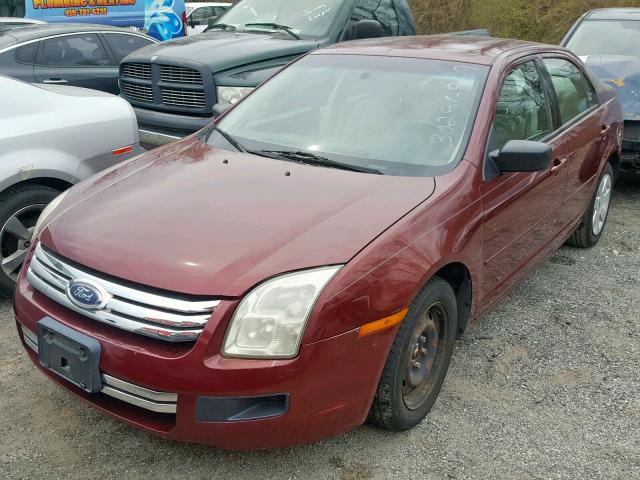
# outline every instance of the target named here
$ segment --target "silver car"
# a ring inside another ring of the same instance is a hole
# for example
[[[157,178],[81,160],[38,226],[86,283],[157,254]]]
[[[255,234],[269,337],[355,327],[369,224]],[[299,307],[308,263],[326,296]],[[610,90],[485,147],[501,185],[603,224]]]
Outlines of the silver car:
[[[43,208],[63,191],[80,181],[104,169],[141,153],[135,114],[129,104],[121,98],[101,92],[68,86],[30,84],[0,76],[0,185],[0,294],[11,295],[15,282],[30,243],[33,229]]]

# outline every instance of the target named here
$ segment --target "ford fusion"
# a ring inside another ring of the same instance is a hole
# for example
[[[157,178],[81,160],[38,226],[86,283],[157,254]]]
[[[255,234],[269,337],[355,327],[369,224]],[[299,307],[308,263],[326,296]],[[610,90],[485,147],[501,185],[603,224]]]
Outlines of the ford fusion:
[[[14,306],[20,338],[34,364],[54,382],[116,418],[167,438],[236,449],[258,449],[310,442],[353,429],[367,420],[389,430],[406,430],[419,423],[431,409],[444,382],[455,338],[492,306],[533,267],[568,240],[579,247],[595,246],[605,230],[613,178],[619,165],[622,109],[612,90],[594,79],[575,56],[562,48],[487,38],[434,36],[347,43],[318,50],[293,63],[204,130],[178,142],[147,153],[81,183],[56,199],[41,215],[18,284]]]

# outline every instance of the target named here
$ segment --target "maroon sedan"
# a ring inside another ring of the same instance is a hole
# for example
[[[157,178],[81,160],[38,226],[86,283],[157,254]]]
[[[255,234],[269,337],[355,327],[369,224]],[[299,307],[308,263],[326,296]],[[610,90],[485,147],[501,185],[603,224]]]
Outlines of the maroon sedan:
[[[47,209],[36,228],[35,239],[19,279],[14,306],[20,336],[32,361],[52,380],[116,418],[165,437],[235,449],[254,449],[310,442],[353,429],[367,419],[389,430],[405,430],[419,423],[430,410],[444,382],[455,339],[531,270],[565,242],[587,248],[597,243],[605,227],[613,181],[620,161],[622,110],[612,91],[591,76],[576,57],[562,48],[507,40],[437,36],[363,41],[320,49],[293,63],[204,131],[139,157],[76,186]]]

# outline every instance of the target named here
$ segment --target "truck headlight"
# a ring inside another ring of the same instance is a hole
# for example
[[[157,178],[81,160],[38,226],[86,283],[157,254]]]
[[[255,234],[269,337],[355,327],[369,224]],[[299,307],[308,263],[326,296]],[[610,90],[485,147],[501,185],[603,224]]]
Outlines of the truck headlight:
[[[235,105],[255,89],[252,87],[239,87],[221,86],[217,86],[217,93],[218,103],[225,103]]]
[[[62,201],[68,192],[63,192],[48,204],[44,209],[39,217],[33,230],[32,239],[32,243],[38,235],[42,229],[48,225],[49,221],[53,219],[53,215],[52,214]]]
[[[229,357],[252,358],[292,358],[297,355],[308,318],[320,293],[341,267],[334,266],[309,270],[283,275],[264,282],[249,293],[241,302],[231,320],[226,334],[222,354]]]

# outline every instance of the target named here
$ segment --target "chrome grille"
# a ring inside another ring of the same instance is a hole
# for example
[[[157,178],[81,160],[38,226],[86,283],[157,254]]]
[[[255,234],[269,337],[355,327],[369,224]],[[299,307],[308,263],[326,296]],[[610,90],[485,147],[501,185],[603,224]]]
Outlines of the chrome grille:
[[[127,63],[122,65],[122,75],[129,77],[144,80],[151,80],[151,64],[133,63]]]
[[[140,290],[114,282],[75,267],[45,249],[39,244],[36,248],[27,273],[27,279],[34,288],[58,303],[91,319],[134,333],[171,342],[191,342],[196,340],[202,332],[213,312],[220,302],[215,300],[201,301],[185,300],[166,295],[161,295]],[[71,301],[67,294],[68,287],[75,281],[86,281],[100,286],[105,292],[104,307],[92,310],[80,307]]]
[[[197,91],[184,89],[166,88],[162,88],[162,101],[164,105],[193,108],[205,108],[205,93],[202,91]]]
[[[156,391],[130,383],[106,374],[102,374],[103,389],[100,391],[105,394],[123,401],[157,413],[176,413],[177,403],[177,394],[173,393]],[[38,352],[38,335],[22,325],[21,327],[25,342],[37,355]]]
[[[153,102],[153,91],[151,86],[137,84],[121,80],[121,88],[123,93],[128,97],[132,99],[141,101],[146,102]]]
[[[168,65],[162,65],[160,68],[160,72],[161,80],[165,82],[196,84],[201,85],[203,82],[201,73],[197,70],[185,67]]]

